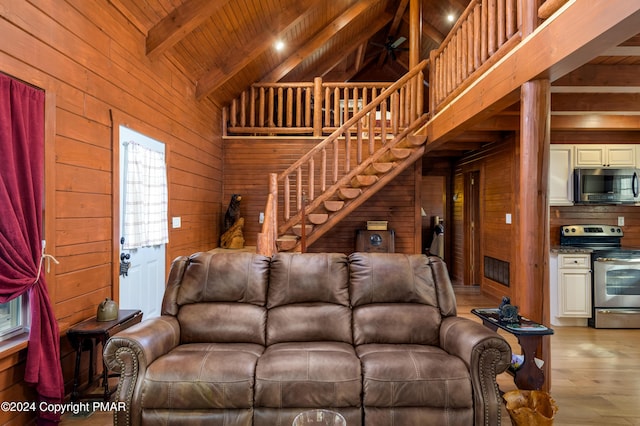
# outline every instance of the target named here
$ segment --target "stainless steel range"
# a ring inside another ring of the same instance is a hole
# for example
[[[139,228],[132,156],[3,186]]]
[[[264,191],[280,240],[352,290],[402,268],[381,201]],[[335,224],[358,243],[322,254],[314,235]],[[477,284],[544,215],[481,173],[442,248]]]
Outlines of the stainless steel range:
[[[611,225],[563,225],[561,229],[560,245],[592,250],[591,257],[592,266],[593,306],[592,316],[588,322],[591,327],[600,328],[640,328],[640,249],[631,249],[622,247],[621,242],[624,235],[622,228]]]

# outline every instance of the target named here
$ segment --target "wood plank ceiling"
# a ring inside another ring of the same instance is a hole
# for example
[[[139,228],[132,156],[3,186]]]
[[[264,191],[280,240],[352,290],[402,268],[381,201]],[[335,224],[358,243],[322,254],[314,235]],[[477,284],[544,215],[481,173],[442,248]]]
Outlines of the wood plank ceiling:
[[[210,101],[222,107],[255,82],[310,81],[318,75],[327,81],[394,81],[407,71],[409,38],[409,0],[144,0],[110,0],[114,5],[145,37],[145,50],[152,61],[164,55],[193,82],[197,99]],[[640,129],[640,36],[604,52],[595,52],[593,61],[552,83],[552,126],[559,130],[594,130],[599,122],[603,129]],[[446,17],[450,15],[457,19],[470,0],[422,0],[422,15],[421,58],[429,58],[429,52],[440,45],[453,25]],[[458,155],[501,138],[501,132],[517,130],[519,121],[518,107],[514,106],[447,144],[443,155]],[[400,39],[397,49],[391,51],[383,47]],[[275,46],[279,40],[284,44],[282,50],[277,50]]]

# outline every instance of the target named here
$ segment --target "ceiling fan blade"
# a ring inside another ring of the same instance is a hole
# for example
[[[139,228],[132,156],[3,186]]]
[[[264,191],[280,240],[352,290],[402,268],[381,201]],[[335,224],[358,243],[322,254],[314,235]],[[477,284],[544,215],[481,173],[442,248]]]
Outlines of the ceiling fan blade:
[[[404,38],[406,37],[400,36],[396,41],[391,44],[391,48],[395,49],[396,48],[397,48],[408,39]]]

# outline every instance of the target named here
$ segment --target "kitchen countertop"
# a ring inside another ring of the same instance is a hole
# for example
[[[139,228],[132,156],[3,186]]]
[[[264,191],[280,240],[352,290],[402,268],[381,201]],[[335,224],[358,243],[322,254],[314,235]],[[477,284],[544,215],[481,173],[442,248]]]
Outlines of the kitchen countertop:
[[[589,248],[580,247],[564,246],[552,246],[550,252],[560,254],[589,254],[593,252],[593,249]]]

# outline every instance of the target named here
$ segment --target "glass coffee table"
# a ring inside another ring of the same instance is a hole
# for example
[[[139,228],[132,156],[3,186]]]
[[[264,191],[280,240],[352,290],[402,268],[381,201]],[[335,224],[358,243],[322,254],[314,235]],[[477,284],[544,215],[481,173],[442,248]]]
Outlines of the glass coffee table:
[[[331,410],[321,409],[316,409],[303,412],[297,415],[293,421],[292,426],[346,426],[346,419],[340,414]]]

